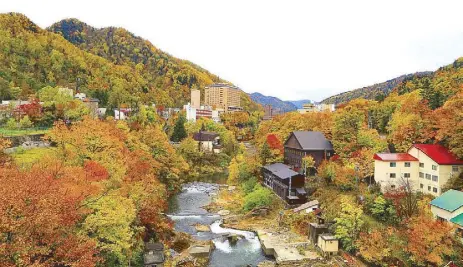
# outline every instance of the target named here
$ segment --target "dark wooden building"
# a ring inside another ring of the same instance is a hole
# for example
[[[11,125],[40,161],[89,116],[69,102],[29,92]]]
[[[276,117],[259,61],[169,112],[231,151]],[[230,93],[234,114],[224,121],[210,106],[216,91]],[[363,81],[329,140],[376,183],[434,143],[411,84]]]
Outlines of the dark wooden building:
[[[289,165],[296,170],[301,169],[302,165],[302,160],[305,156],[310,155],[314,159],[315,163],[315,167],[318,167],[323,160],[327,160],[334,155],[333,147],[329,140],[326,139],[322,132],[308,131],[293,131],[290,135],[284,144],[284,163]]]
[[[284,164],[280,163],[273,163],[275,164],[267,165],[262,167],[262,175],[264,180],[264,184],[268,187],[272,189],[278,196],[289,204],[292,205],[305,203],[307,200],[307,196],[306,192],[304,188],[305,180],[304,176],[290,169],[290,167]]]

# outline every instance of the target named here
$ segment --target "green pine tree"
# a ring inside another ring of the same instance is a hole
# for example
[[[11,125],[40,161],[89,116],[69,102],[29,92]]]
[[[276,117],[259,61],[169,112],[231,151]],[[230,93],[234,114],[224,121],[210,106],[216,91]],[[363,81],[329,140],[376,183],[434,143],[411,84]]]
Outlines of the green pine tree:
[[[185,125],[186,119],[184,115],[180,115],[178,118],[174,127],[173,133],[171,137],[171,141],[175,142],[179,142],[186,138],[187,137],[187,133],[185,127]]]

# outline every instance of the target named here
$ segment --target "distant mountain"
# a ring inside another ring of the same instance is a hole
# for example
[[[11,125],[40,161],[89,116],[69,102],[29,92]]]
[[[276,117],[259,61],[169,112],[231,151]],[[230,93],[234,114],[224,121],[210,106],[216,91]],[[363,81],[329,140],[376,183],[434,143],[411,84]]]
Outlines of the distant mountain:
[[[294,101],[292,100],[286,101],[291,103],[293,104],[299,109],[301,109],[302,108],[304,104],[311,103],[315,102],[311,100],[307,100],[307,99],[305,100],[294,100]]]
[[[372,85],[342,93],[332,96],[321,101],[321,103],[332,104],[338,104],[347,102],[351,100],[359,98],[370,99],[381,99],[387,96],[396,87],[404,82],[415,79],[415,78],[428,77],[433,75],[433,72],[416,72],[418,73],[403,75],[385,82]]]
[[[274,108],[280,108],[282,111],[287,112],[293,111],[297,109],[297,106],[292,103],[288,101],[284,101],[276,97],[262,95],[261,93],[253,93],[249,94],[251,98],[253,101],[262,105],[270,105]]]
[[[147,40],[137,36],[123,28],[112,27],[102,28],[95,28],[76,19],[65,19],[50,26],[47,30],[60,35],[69,42],[84,51],[104,59],[117,66],[131,67],[131,72],[138,76],[137,83],[129,86],[138,90],[143,102],[154,101],[157,105],[170,106],[181,106],[190,100],[190,90],[197,88],[203,91],[205,86],[217,82],[226,82],[203,68],[189,61],[176,58],[157,48]],[[250,111],[261,109],[249,97],[245,92],[241,96],[243,109]],[[86,64],[82,61],[81,65]]]

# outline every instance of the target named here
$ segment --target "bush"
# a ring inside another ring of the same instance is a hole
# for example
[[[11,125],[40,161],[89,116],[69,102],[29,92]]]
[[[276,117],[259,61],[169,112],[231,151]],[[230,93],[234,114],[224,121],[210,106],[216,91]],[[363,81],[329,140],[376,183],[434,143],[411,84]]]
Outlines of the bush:
[[[257,178],[255,177],[251,177],[251,178],[242,184],[242,188],[246,195],[252,192],[254,189],[257,183]]]
[[[28,117],[27,115],[23,117],[20,121],[20,127],[23,129],[31,128],[32,127],[32,123],[30,119],[29,120],[29,115]]]
[[[272,199],[273,193],[269,189],[265,188],[259,184],[257,184],[252,192],[245,196],[243,209],[245,210],[243,211],[249,211],[256,208],[264,207],[268,206],[272,203]]]
[[[7,122],[6,124],[6,128],[10,130],[14,130],[18,128],[18,126],[16,120],[14,118],[10,118]]]

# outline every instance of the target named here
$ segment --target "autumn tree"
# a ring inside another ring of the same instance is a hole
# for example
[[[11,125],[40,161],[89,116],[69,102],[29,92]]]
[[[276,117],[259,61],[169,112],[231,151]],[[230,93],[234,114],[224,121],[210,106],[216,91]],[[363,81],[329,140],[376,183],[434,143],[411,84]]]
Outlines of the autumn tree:
[[[444,222],[441,222],[430,217],[424,216],[420,216],[412,219],[405,234],[407,242],[407,245],[405,249],[410,254],[410,258],[413,263],[419,266],[428,266],[430,265],[439,266],[445,263],[444,260],[450,256],[460,252],[454,250],[454,238],[451,233],[451,226]]]
[[[353,251],[357,249],[356,241],[359,235],[364,222],[362,218],[363,213],[362,209],[347,199],[344,199],[341,203],[341,212],[337,218],[335,219],[336,223],[336,227],[335,234],[337,238],[339,238],[344,248],[348,251]]]
[[[460,144],[463,144],[463,91],[450,98],[441,108],[440,108],[435,111],[437,120],[438,121],[437,125],[438,129],[436,138],[441,141],[447,144],[451,151],[456,155],[461,158],[463,158],[463,146]]]
[[[99,189],[94,183],[94,177],[86,175],[82,168],[66,166],[57,160],[33,166],[30,170],[22,171],[15,168],[4,168],[0,170],[0,181],[3,186],[0,189],[0,243],[0,266],[14,266],[18,264],[28,266],[95,266],[100,260],[98,256],[98,250],[94,241],[87,236],[79,234],[78,226],[89,211],[83,208],[82,203],[86,198],[98,193]]]

